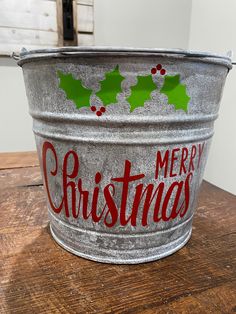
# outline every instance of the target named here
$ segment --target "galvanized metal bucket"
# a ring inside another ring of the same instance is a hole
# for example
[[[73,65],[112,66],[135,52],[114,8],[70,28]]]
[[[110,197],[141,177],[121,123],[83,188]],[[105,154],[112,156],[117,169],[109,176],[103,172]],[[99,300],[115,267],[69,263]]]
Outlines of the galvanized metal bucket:
[[[138,263],[156,260],[169,255],[183,247],[190,238],[194,211],[198,192],[202,179],[213,130],[214,121],[217,117],[221,97],[227,74],[232,65],[230,58],[207,53],[198,53],[180,50],[140,49],[125,48],[121,49],[90,47],[74,47],[47,50],[23,51],[20,56],[19,64],[23,70],[26,89],[37,147],[46,192],[52,237],[65,249],[79,256],[101,262],[116,263]]]

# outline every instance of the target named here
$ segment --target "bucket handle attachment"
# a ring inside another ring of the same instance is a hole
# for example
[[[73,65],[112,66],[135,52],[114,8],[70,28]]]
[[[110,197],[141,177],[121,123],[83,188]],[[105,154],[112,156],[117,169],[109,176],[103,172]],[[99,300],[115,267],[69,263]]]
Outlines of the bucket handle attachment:
[[[28,52],[28,50],[27,49],[23,47],[20,52],[21,53],[12,52],[11,56],[13,59],[17,61],[20,60],[21,56],[20,58],[20,54]]]
[[[12,58],[17,61],[20,59],[20,55],[14,52],[11,54],[11,58]]]
[[[233,58],[233,52],[234,51],[231,50],[227,51],[226,56],[230,58],[232,61],[231,61],[232,65],[236,65],[236,61],[234,61],[232,60]]]

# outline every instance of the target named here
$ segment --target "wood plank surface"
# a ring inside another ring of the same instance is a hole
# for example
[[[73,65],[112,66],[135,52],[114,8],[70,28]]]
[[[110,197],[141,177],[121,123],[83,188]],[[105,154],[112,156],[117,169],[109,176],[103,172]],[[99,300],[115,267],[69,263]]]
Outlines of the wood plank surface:
[[[22,47],[29,49],[36,49],[57,46],[57,26],[56,5],[56,1],[48,0],[39,0],[21,1],[21,2],[14,0],[0,0],[0,6],[2,14],[0,14],[0,54],[5,55],[10,55],[14,52],[19,53]]]
[[[17,45],[20,44],[22,48],[25,45],[36,45],[40,46],[44,45],[53,46],[57,45],[57,34],[58,33],[49,31],[33,30],[26,29],[10,28],[0,28],[0,29],[1,46],[5,46],[3,45],[8,43]]]
[[[193,225],[193,236],[187,245],[175,254],[159,261],[140,265],[112,265],[93,262],[75,256],[60,248],[52,239],[49,231],[47,211],[41,177],[35,153],[11,154],[0,155],[0,211],[1,215],[0,230],[0,313],[116,313],[129,314],[170,313],[213,314],[235,313],[236,309],[236,234],[235,230],[236,216],[236,197],[206,182],[203,182]]]
[[[13,29],[11,28],[24,29],[39,30],[48,31],[52,31],[57,32],[56,15],[53,16],[45,15],[34,14],[26,12],[26,13],[7,11],[5,11],[4,14],[0,14],[0,27],[3,28],[8,28]]]
[[[23,47],[29,50],[34,49],[40,49],[53,47],[57,47],[58,39],[57,32],[46,31],[36,30],[23,29],[13,28],[0,28],[0,36],[1,40],[0,45],[0,54],[5,55],[12,55],[13,52],[19,53]]]
[[[22,48],[24,48],[28,50],[43,49],[50,48],[51,46],[46,45],[41,45],[23,44],[16,44],[12,43],[12,44],[5,43],[1,45],[0,46],[0,56],[8,56],[6,57],[12,56],[13,51],[14,52],[17,54],[19,54]],[[56,47],[54,46],[52,46],[52,47]]]
[[[77,21],[78,31],[80,32],[93,33],[94,25],[93,7],[92,6],[82,5],[78,5],[77,3]]]
[[[32,3],[27,1],[23,3],[23,6],[17,6],[14,10],[13,7],[9,8],[9,3],[7,6],[3,4],[3,8],[1,7],[2,14],[0,14],[0,27],[14,28],[18,28],[38,30],[53,31],[57,32],[56,13],[56,3],[51,1],[43,2],[38,1],[38,11],[37,6],[35,2],[33,6],[24,6],[24,3],[28,4]],[[44,4],[44,6],[41,5]]]
[[[93,34],[88,34],[78,33],[78,42],[80,46],[89,46],[94,44],[94,38]]]
[[[39,162],[37,157],[37,153],[35,152],[15,152],[13,153],[0,153],[0,170],[3,169],[7,169],[28,167],[39,166]]]
[[[86,5],[93,6],[94,2],[93,0],[77,0],[77,4]]]
[[[51,16],[56,15],[56,0],[33,0],[19,1],[21,2],[14,0],[0,0],[1,12],[6,13],[4,12],[9,11],[17,13],[28,13],[47,16]],[[1,14],[0,21],[3,16],[5,14]]]
[[[2,14],[0,14],[0,36],[1,40],[0,45],[0,55],[10,55],[14,52],[19,53],[22,48],[23,47],[29,50],[34,49],[41,49],[59,46],[78,45],[93,45],[93,35],[92,35],[94,26],[93,7],[93,0],[73,0],[74,22],[74,41],[64,41],[63,38],[62,11],[62,0],[38,0],[22,1],[19,3],[15,0],[0,0],[0,6]]]

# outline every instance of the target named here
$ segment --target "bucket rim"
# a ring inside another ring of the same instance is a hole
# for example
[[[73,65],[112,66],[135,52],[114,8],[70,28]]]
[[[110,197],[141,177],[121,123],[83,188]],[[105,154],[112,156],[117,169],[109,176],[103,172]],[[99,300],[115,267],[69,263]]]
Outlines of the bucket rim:
[[[159,56],[164,56],[184,58],[191,58],[208,61],[208,62],[219,63],[226,66],[230,69],[232,68],[232,61],[230,57],[226,55],[209,52],[206,51],[188,50],[177,48],[170,49],[168,48],[145,48],[123,47],[99,46],[69,46],[65,47],[59,47],[39,49],[27,50],[23,47],[19,55],[13,53],[13,57],[18,60],[18,65],[22,65],[26,62],[36,59],[46,58],[51,57],[73,57],[80,56],[84,57],[89,56],[91,57],[96,56]]]

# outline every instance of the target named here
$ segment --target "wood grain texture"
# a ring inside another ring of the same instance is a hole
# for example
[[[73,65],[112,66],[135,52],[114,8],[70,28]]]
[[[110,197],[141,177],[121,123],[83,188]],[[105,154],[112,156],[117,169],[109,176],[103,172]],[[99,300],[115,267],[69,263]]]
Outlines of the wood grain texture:
[[[38,30],[52,31],[57,32],[56,17],[56,3],[51,1],[43,2],[38,1],[38,5],[34,2],[33,6],[30,1],[23,2],[23,6],[18,6],[13,9],[8,5],[10,4],[5,2],[5,0],[1,6],[1,0],[0,2],[2,14],[0,14],[0,27],[14,28],[18,28]]]
[[[6,46],[7,48],[9,44],[13,46],[13,47],[17,47],[20,46],[21,48],[26,46],[37,46],[41,48],[48,46],[49,47],[53,47],[57,45],[57,34],[56,32],[37,30],[22,29],[16,28],[0,28],[0,36],[1,40],[0,47],[0,51],[6,51]],[[18,51],[15,48],[14,51]]]
[[[57,26],[56,5],[56,1],[48,0],[38,0],[22,1],[20,2],[16,0],[0,0],[0,6],[1,10],[0,19],[0,54],[5,55],[10,55],[14,52],[19,53],[22,47],[29,49],[42,49],[48,47],[53,47],[57,46]]]
[[[92,262],[75,256],[61,249],[52,239],[49,232],[47,212],[42,182],[38,166],[32,168],[32,159],[27,166],[30,155],[19,155],[24,168],[18,168],[18,158],[6,155],[0,156],[1,164],[8,165],[7,169],[0,171],[0,279],[0,313],[120,313],[124,314],[175,313],[212,313],[216,314],[229,313],[236,313],[236,280],[235,276],[236,258],[236,235],[235,231],[236,215],[236,197],[208,183],[204,182],[202,186],[197,210],[195,215],[192,238],[184,248],[165,259],[155,262],[137,265],[111,265]],[[16,158],[16,165],[12,162]]]
[[[56,0],[39,0],[21,1],[19,4],[19,1],[15,0],[0,0],[1,10],[1,12],[8,12],[36,14],[38,15],[51,16],[56,15],[55,9],[56,7]],[[0,22],[3,15],[1,13]]]
[[[2,14],[0,14],[0,36],[1,40],[0,45],[0,55],[10,55],[14,52],[19,53],[23,46],[26,50],[47,48],[61,46],[92,45],[93,43],[93,37],[92,35],[94,26],[93,7],[93,0],[73,0],[74,22],[74,41],[63,40],[62,7],[62,0],[37,0],[23,1],[19,2],[15,0],[0,0],[0,6]]]
[[[93,6],[94,2],[93,0],[77,0],[77,4],[86,5]]]
[[[0,169],[7,169],[28,167],[39,166],[39,162],[37,156],[37,152],[17,152],[15,153],[0,153]]]
[[[57,45],[60,47],[61,46],[63,46],[64,39],[63,38],[63,17],[62,4],[62,0],[57,0],[56,3],[57,20],[57,31],[58,41]]]
[[[80,46],[89,46],[94,44],[94,38],[93,34],[88,34],[78,33],[78,42]]]
[[[93,33],[94,25],[93,7],[92,6],[82,5],[78,5],[77,3],[77,23],[78,31],[80,32]]]

